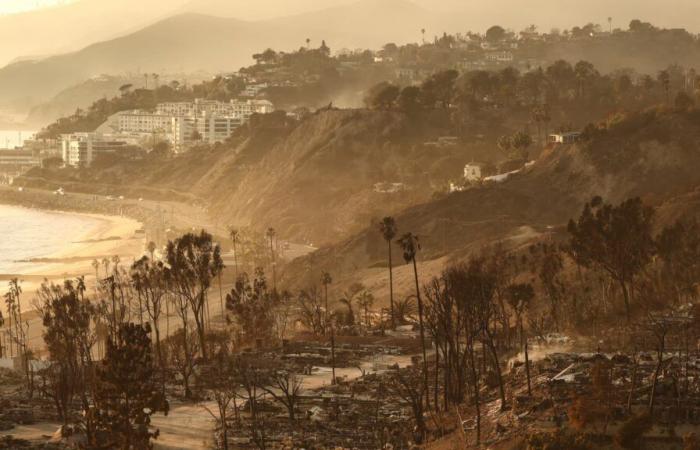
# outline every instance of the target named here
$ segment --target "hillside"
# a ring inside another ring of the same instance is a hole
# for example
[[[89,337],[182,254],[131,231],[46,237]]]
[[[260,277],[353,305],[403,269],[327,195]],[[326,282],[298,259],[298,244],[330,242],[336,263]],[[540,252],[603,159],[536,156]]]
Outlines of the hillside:
[[[173,191],[197,198],[219,214],[223,223],[262,229],[273,225],[282,238],[319,244],[334,242],[359,231],[385,211],[397,212],[405,207],[426,201],[437,191],[445,189],[446,180],[459,177],[465,163],[471,160],[495,161],[503,156],[493,151],[493,146],[478,142],[447,148],[428,148],[418,144],[450,132],[435,125],[418,126],[412,119],[398,112],[358,110],[330,110],[317,112],[300,123],[289,119],[282,113],[262,117],[240,130],[225,144],[207,148],[197,148],[170,160],[143,160],[108,163],[94,167],[89,171],[53,170],[34,170],[24,178],[29,185],[55,188],[60,185],[68,191],[96,192],[133,197],[166,198]],[[395,194],[375,192],[374,184],[383,182],[403,183]]]
[[[420,259],[426,262],[440,258],[459,258],[486,245],[505,240],[515,245],[523,244],[562,230],[570,218],[577,216],[585,202],[597,194],[614,203],[639,195],[649,204],[660,206],[658,227],[669,224],[680,217],[700,213],[698,198],[700,158],[700,110],[684,111],[650,109],[588,130],[585,139],[577,145],[549,148],[533,166],[501,183],[485,185],[412,207],[396,216],[400,233],[410,231],[420,236],[422,248]],[[377,227],[372,227],[336,245],[322,249],[313,256],[314,262],[336,274],[351,277],[362,272],[364,277],[375,273],[370,268],[384,265],[385,256]],[[304,271],[309,261],[299,260],[286,275],[292,279]],[[400,262],[400,249],[395,250],[396,263]]]

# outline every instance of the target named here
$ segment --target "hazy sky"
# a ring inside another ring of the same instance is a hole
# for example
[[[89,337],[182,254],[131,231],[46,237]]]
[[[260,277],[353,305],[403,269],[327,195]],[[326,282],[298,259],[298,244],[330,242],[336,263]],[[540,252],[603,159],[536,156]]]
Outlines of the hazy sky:
[[[9,14],[28,11],[67,3],[75,0],[0,0],[0,14]]]
[[[642,19],[663,27],[685,27],[694,32],[700,31],[700,0],[370,0],[0,0],[0,67],[17,58],[42,56],[78,50],[90,44],[130,33],[170,16],[185,12],[195,12],[247,20],[258,20],[291,15],[356,2],[385,4],[399,8],[403,1],[411,2],[429,11],[442,13],[444,25],[428,26],[428,35],[440,35],[444,31],[484,31],[494,23],[518,30],[535,23],[543,32],[555,28],[563,29],[592,22],[604,24],[610,16],[615,27],[626,28],[632,18]],[[402,24],[393,22],[389,12],[386,18],[386,27],[401,27]],[[66,24],[77,24],[81,25],[66,28]],[[362,27],[357,27],[357,33],[362,35]]]

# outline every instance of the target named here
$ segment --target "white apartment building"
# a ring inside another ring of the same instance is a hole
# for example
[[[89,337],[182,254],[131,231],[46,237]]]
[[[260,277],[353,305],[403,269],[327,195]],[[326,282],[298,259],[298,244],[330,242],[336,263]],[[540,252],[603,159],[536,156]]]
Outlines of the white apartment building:
[[[175,151],[179,152],[193,145],[200,143],[213,144],[225,141],[233,132],[237,128],[243,124],[243,120],[237,117],[227,116],[221,116],[214,114],[207,114],[205,113],[199,116],[175,117],[172,120],[172,143]]]
[[[26,168],[41,166],[41,159],[35,156],[31,150],[0,150],[0,171],[9,168]]]
[[[191,115],[195,114],[195,104],[191,102],[167,102],[165,103],[159,103],[156,108],[156,114],[159,114],[171,116],[184,116]]]
[[[129,146],[126,141],[118,139],[111,135],[105,135],[94,133],[75,133],[62,136],[62,157],[65,165],[77,167],[80,166],[88,167],[95,159],[99,154],[114,153]]]
[[[232,100],[228,106],[229,108],[229,112],[232,116],[241,118],[243,121],[247,121],[253,114],[268,114],[274,112],[274,106],[269,100],[249,100],[244,102]]]
[[[253,114],[266,114],[274,112],[274,105],[267,100],[254,100],[222,102],[214,100],[197,99],[193,102],[171,102],[158,104],[155,112],[137,111],[129,111],[118,114],[118,130],[122,133],[163,133],[168,136],[176,151],[182,151],[194,143],[192,136],[199,136],[198,142],[211,144],[223,141],[230,136],[233,131],[249,120]]]
[[[209,114],[215,114],[225,116],[238,116],[246,118],[255,113],[266,114],[274,111],[274,107],[272,103],[267,100],[250,100],[242,101],[233,99],[229,102],[222,102],[214,100],[197,99],[193,102],[175,102],[161,103],[157,105],[155,114],[174,117],[187,116],[198,116],[204,113]]]
[[[137,110],[132,111],[126,111],[118,114],[118,127],[121,132],[140,133],[169,133],[172,122],[172,115],[160,113],[153,113]]]

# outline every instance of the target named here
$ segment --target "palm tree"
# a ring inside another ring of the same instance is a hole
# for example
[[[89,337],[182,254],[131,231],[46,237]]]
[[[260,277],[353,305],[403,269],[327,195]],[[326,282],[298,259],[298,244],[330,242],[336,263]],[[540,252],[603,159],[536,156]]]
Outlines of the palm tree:
[[[114,255],[111,260],[113,264],[115,273],[118,269],[118,264],[120,263],[120,259],[119,255]]]
[[[106,257],[102,259],[102,264],[104,268],[105,276],[106,277],[108,277],[109,273],[109,269],[111,264],[110,259]]]
[[[374,298],[373,294],[369,291],[365,289],[357,297],[357,303],[360,308],[364,314],[364,320],[366,329],[370,330],[369,329],[371,326],[371,322],[369,314],[369,309],[373,306],[374,302]]]
[[[409,231],[396,241],[401,247],[403,251],[403,255],[405,262],[413,264],[417,304],[418,304],[419,326],[422,349],[423,359],[424,385],[426,396],[426,405],[429,407],[428,376],[426,348],[424,321],[424,309],[420,291],[417,268],[416,255],[420,248],[419,238]]]
[[[423,28],[421,29],[422,39],[422,43],[425,44],[425,35],[426,31],[425,28]]]
[[[269,242],[271,258],[272,271],[273,277],[273,290],[277,291],[276,290],[276,264],[275,257],[274,244],[273,246],[275,235],[276,237],[276,231],[271,226],[266,232],[266,237],[268,238]]]
[[[230,225],[229,230],[229,236],[231,240],[233,245],[234,259],[235,272],[236,280],[238,279],[238,273],[237,250],[237,244],[240,240],[240,233],[237,229]]]
[[[154,261],[154,253],[157,247],[154,241],[149,241],[147,245],[147,251],[148,251],[150,255],[151,261]]]
[[[393,277],[392,254],[392,241],[395,237],[397,233],[397,228],[396,223],[393,217],[387,216],[380,223],[380,232],[387,243],[388,249],[389,275],[390,301],[390,305],[391,323],[392,329],[395,329],[395,317],[393,293]]]
[[[306,44],[307,48],[310,48],[310,44],[311,40],[310,38],[306,38]]]
[[[100,263],[97,259],[93,259],[92,263],[91,264],[95,271],[96,278],[95,279],[95,294],[97,297],[97,286],[99,282],[99,269]]]
[[[328,285],[332,283],[332,276],[326,271],[322,272],[321,281],[324,287],[325,295],[325,321],[326,327],[328,324],[329,317],[328,294]]]

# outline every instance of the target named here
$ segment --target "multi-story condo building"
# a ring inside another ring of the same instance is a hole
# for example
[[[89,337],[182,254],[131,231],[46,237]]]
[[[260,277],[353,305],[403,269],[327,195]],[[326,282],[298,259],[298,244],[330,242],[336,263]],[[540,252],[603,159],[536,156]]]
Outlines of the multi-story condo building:
[[[233,132],[237,128],[243,124],[243,120],[239,118],[230,116],[222,116],[204,113],[198,116],[175,117],[172,121],[172,132],[171,136],[174,149],[178,152],[198,143],[212,144],[225,141]]]
[[[62,136],[62,157],[65,165],[86,167],[90,165],[98,156],[102,154],[115,153],[129,146],[128,142],[117,138],[112,135],[93,133],[75,133]]]
[[[41,159],[34,154],[31,150],[16,149],[14,150],[0,150],[0,171],[7,169],[22,169],[34,167],[41,165]]]
[[[118,124],[119,130],[123,132],[142,133],[169,133],[172,123],[172,114],[154,113],[136,110],[119,113],[118,118]]]
[[[155,112],[139,111],[128,111],[119,113],[117,124],[120,133],[161,133],[168,136],[176,151],[181,151],[198,142],[211,144],[224,141],[238,127],[248,121],[253,114],[267,114],[275,111],[272,103],[266,100],[254,100],[222,102],[214,100],[197,99],[193,102],[171,102],[158,104]]]

